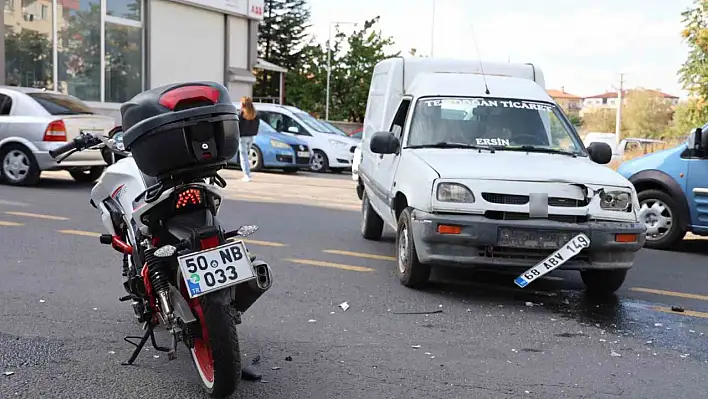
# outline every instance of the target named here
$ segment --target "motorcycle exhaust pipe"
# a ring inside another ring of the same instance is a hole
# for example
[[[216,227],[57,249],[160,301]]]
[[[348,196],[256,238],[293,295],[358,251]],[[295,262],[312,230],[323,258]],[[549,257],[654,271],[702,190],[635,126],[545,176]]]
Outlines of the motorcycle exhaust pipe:
[[[253,305],[260,297],[264,293],[272,286],[272,275],[270,267],[264,262],[256,259],[252,264],[256,274],[256,278],[245,283],[235,287],[235,293],[234,304],[236,309],[243,313]]]

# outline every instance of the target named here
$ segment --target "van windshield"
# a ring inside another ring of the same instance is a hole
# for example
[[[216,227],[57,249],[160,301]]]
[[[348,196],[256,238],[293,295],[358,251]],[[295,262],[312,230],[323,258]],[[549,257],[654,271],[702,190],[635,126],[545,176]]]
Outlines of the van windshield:
[[[562,116],[561,112],[554,104],[535,101],[494,98],[427,97],[418,100],[413,117],[406,147],[418,147],[435,146],[444,143],[474,146],[485,146],[500,150],[522,150],[533,149],[565,152],[578,155],[586,155],[579,138]]]
[[[331,129],[321,123],[315,118],[308,114],[304,112],[297,112],[293,115],[295,115],[304,123],[310,128],[321,133],[336,134],[333,132],[329,130]]]

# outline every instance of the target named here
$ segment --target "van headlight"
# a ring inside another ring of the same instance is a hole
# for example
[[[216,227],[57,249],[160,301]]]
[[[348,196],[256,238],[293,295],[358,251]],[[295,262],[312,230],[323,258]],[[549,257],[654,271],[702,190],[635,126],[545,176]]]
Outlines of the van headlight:
[[[600,197],[600,206],[602,210],[613,211],[620,211],[629,212],[632,201],[631,197],[631,193],[626,192],[622,191],[610,191],[602,193]]]
[[[437,187],[436,197],[438,201],[443,202],[466,203],[475,203],[475,198],[472,192],[464,185],[456,183],[440,183]]]

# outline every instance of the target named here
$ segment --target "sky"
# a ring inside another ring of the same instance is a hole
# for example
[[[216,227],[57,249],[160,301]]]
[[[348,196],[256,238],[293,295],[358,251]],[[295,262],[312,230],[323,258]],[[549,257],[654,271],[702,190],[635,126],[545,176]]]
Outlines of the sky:
[[[625,88],[641,87],[659,90],[682,97],[687,96],[678,81],[677,72],[689,51],[679,34],[683,28],[680,14],[692,4],[692,0],[595,0],[591,2],[573,0],[309,0],[312,16],[312,33],[323,44],[327,39],[330,22],[358,22],[361,28],[364,21],[379,14],[380,18],[379,28],[384,36],[391,36],[396,43],[395,50],[407,55],[409,48],[416,48],[422,54],[445,58],[476,59],[491,61],[531,62],[543,69],[547,88],[561,89],[578,96],[591,96],[619,87],[620,73],[624,73]],[[343,24],[339,30],[349,32],[355,27]],[[475,36],[479,50],[478,57]]]

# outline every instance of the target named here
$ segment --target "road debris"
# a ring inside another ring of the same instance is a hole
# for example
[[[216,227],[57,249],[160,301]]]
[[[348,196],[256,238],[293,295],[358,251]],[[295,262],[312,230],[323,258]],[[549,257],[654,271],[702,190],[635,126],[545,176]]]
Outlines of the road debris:
[[[685,358],[689,357],[689,354],[684,354],[680,355],[681,358]]]
[[[293,361],[293,358],[290,356],[286,356],[285,361]]]
[[[432,311],[410,312],[392,312],[392,313],[400,315],[426,315],[430,314],[443,313],[443,310],[434,310]]]
[[[309,322],[307,323],[314,323],[318,320],[313,319],[311,319],[307,321]]]
[[[527,301],[526,303],[525,301],[525,306],[529,307],[533,307],[534,305],[534,303],[529,301]]]
[[[674,306],[672,306],[671,310],[675,312],[681,312],[681,313],[685,311],[683,307],[678,305]]]
[[[343,311],[347,311],[345,310],[349,309],[350,306],[346,301],[339,304],[339,306]]]
[[[3,372],[3,375],[6,376],[11,376],[15,374],[15,372],[11,371],[7,371]]]
[[[271,366],[271,370],[280,370],[280,367],[276,366],[272,367]]]
[[[45,303],[45,300],[44,299],[40,299],[39,302],[40,303]]]
[[[157,359],[161,356],[158,355],[153,355],[154,358]]]
[[[417,349],[421,348],[421,345],[412,345],[412,346],[413,349]]]
[[[621,357],[622,355],[613,350],[610,355],[613,357]]]
[[[253,358],[252,359],[252,365],[256,365],[260,362],[261,358],[261,357],[262,356],[258,355]]]
[[[113,354],[115,354],[115,351],[109,351],[108,353],[112,355]]]
[[[655,323],[654,326],[657,327],[661,327],[664,325],[661,323]]]

